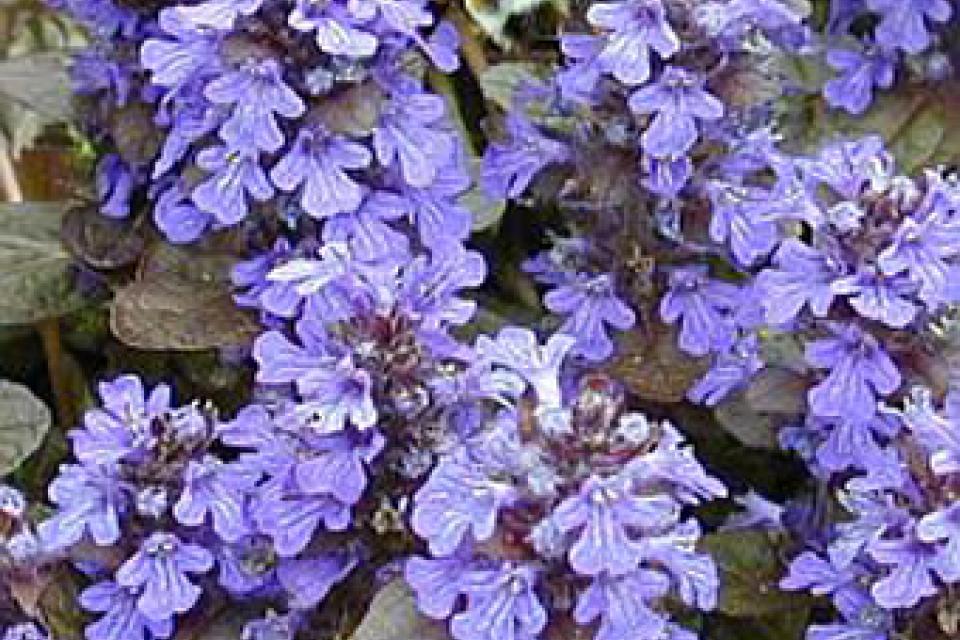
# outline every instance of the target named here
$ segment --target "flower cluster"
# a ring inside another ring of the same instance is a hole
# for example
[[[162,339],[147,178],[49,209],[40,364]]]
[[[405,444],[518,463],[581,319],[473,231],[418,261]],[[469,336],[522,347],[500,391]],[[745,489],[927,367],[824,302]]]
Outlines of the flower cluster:
[[[49,640],[49,635],[41,625],[33,621],[12,602],[15,598],[8,592],[11,587],[28,585],[35,581],[44,570],[46,565],[54,560],[54,556],[44,549],[30,521],[27,500],[21,492],[11,486],[0,484],[0,637],[4,640]]]
[[[455,179],[458,145],[444,123],[443,99],[427,92],[411,70],[415,49],[423,52],[443,70],[456,68],[457,32],[448,24],[437,25],[423,0],[336,2],[320,5],[310,1],[263,0],[239,3],[216,0],[151,9],[136,9],[104,0],[95,3],[64,1],[63,5],[98,35],[91,49],[78,58],[73,68],[77,91],[96,100],[88,125],[95,139],[111,150],[99,161],[97,182],[104,215],[120,218],[133,214],[146,199],[157,226],[172,243],[194,242],[208,230],[234,227],[256,213],[269,215],[282,210],[287,219],[331,220],[348,241],[373,242],[386,240],[383,235],[367,238],[360,211],[368,196],[380,189],[396,190],[409,199],[423,198],[441,207],[464,187]],[[419,221],[424,236],[441,231],[452,239],[465,237],[469,227],[462,217],[437,230],[437,220]]]
[[[510,382],[511,393],[489,394],[486,408],[472,411],[461,442],[444,455],[415,495],[411,525],[428,544],[429,556],[409,559],[405,572],[423,612],[437,619],[449,618],[451,634],[458,640],[540,637],[549,624],[562,629],[564,624],[594,625],[599,640],[626,640],[630,638],[691,638],[695,635],[672,622],[662,605],[669,592],[677,595],[687,606],[710,611],[717,600],[718,578],[712,559],[694,550],[702,529],[686,508],[726,494],[723,484],[705,473],[678,432],[668,422],[652,422],[643,414],[626,410],[623,392],[613,380],[603,375],[578,373],[563,363],[577,341],[560,333],[541,345],[531,331],[507,326],[494,337],[480,337],[475,345],[479,361]]]
[[[196,403],[174,407],[169,386],[161,385],[146,391],[138,377],[127,375],[99,384],[101,407],[86,412],[82,427],[69,432],[76,463],[63,464],[48,490],[54,513],[38,525],[37,534],[44,550],[70,550],[75,563],[91,580],[79,597],[79,606],[97,616],[85,631],[89,640],[170,638],[174,633],[175,619],[195,609],[204,595],[209,598],[217,593],[241,598],[254,594],[285,593],[308,599],[325,586],[311,580],[310,590],[304,589],[304,573],[319,581],[321,576],[300,564],[282,559],[276,561],[258,529],[253,491],[261,475],[230,450],[221,434],[232,425],[219,421],[213,408]],[[324,566],[333,564],[338,556],[318,555],[313,562]],[[337,581],[335,569],[325,573],[331,583]],[[101,553],[84,552],[84,547],[103,548]]]
[[[554,249],[525,264],[537,281],[551,288],[543,300],[548,310],[564,319],[560,330],[579,339],[574,353],[596,362],[609,358],[614,350],[608,331],[630,329],[636,322],[636,309],[649,295],[649,262],[662,248],[657,237],[676,238],[684,197],[700,193],[710,162],[703,162],[705,148],[737,139],[730,125],[751,119],[754,108],[726,106],[720,97],[725,79],[736,65],[761,64],[764,57],[746,46],[749,38],[759,37],[793,52],[810,39],[803,15],[778,2],[683,3],[658,0],[627,0],[592,3],[583,17],[582,33],[570,31],[560,36],[564,65],[546,82],[532,80],[515,91],[513,108],[506,117],[506,140],[492,144],[484,157],[483,185],[494,196],[520,198],[538,175],[550,170],[567,178],[558,200],[562,208],[572,210],[570,230],[576,237],[554,239]],[[713,234],[730,233],[718,227]]]
[[[849,518],[829,527],[815,540],[806,541],[808,548],[794,559],[781,585],[787,589],[800,589],[830,597],[841,617],[831,624],[810,626],[809,637],[825,639],[856,637],[885,640],[912,623],[921,604],[941,615],[951,608],[950,588],[960,581],[958,509],[954,487],[960,452],[956,435],[960,432],[956,409],[957,391],[950,392],[941,411],[934,406],[929,390],[917,388],[905,402],[904,410],[890,413],[888,420],[901,430],[889,439],[882,461],[878,461],[864,474],[848,479],[839,494],[839,501]],[[871,443],[849,441],[852,446],[876,447]]]
[[[935,411],[930,390],[903,399],[908,380],[944,383],[929,349],[935,336],[929,331],[958,300],[954,284],[960,264],[958,208],[960,190],[953,179],[939,170],[926,170],[918,179],[899,174],[880,137],[828,143],[814,156],[791,156],[766,143],[741,152],[759,162],[733,179],[712,179],[713,218],[739,216],[738,235],[727,239],[730,260],[745,278],[737,284],[709,277],[705,267],[683,267],[662,303],[664,318],[681,322],[680,347],[693,354],[715,353],[714,367],[689,393],[692,399],[714,405],[761,370],[798,394],[796,417],[780,431],[782,445],[799,453],[819,479],[836,487],[840,507],[852,519],[828,523],[823,531],[802,540],[805,550],[793,562],[782,586],[830,596],[842,619],[833,624],[811,626],[807,637],[822,640],[849,637],[886,639],[902,629],[922,600],[946,608],[948,588],[960,578],[952,569],[957,559],[949,528],[955,505],[951,458],[958,428],[950,408],[956,397],[950,392],[945,413]],[[764,343],[775,336],[788,336],[797,346],[797,355],[779,361],[762,353]]]
[[[864,2],[843,0],[831,3],[831,9],[822,44],[827,63],[837,74],[823,86],[823,96],[830,105],[856,115],[864,113],[871,104],[876,88],[888,89],[893,86],[901,62],[906,56],[917,57],[924,53],[924,73],[934,80],[940,80],[950,73],[950,60],[934,47],[934,43],[955,16],[953,4],[948,0],[923,0],[915,2],[902,2],[895,0],[868,0]],[[872,19],[875,25],[872,29],[864,29],[864,23]]]

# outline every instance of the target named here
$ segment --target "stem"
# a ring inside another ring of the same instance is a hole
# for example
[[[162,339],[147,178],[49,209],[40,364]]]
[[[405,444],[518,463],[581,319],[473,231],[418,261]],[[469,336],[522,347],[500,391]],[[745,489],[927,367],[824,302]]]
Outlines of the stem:
[[[65,427],[73,425],[75,421],[69,394],[62,368],[63,356],[59,322],[57,318],[49,318],[35,322],[35,328],[42,339],[49,379],[53,393],[59,423]],[[13,203],[23,203],[24,197],[8,147],[4,141],[0,141],[0,187],[5,201]]]
[[[4,141],[0,140],[0,190],[2,190],[3,199],[9,202],[16,203],[24,202],[24,196],[17,177],[14,165],[11,159],[7,143]]]
[[[45,355],[50,383],[53,392],[56,409],[60,424],[68,428],[76,423],[77,418],[74,414],[74,404],[71,400],[69,387],[63,373],[63,352],[59,320],[55,318],[47,318],[36,322],[35,327],[41,338]]]

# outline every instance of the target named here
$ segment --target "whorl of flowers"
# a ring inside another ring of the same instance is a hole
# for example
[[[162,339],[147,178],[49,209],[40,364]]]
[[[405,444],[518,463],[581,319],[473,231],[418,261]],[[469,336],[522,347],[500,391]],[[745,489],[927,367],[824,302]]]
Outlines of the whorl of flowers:
[[[405,576],[416,592],[421,610],[432,618],[450,618],[450,631],[457,640],[539,637],[550,624],[561,628],[565,621],[588,626],[598,622],[595,638],[606,640],[696,637],[673,623],[661,606],[668,593],[676,594],[688,606],[708,611],[716,605],[718,574],[711,558],[695,550],[701,532],[698,522],[686,512],[688,506],[726,494],[722,484],[705,473],[673,426],[627,410],[623,393],[616,382],[602,375],[576,373],[563,366],[565,354],[573,348],[576,339],[556,334],[542,346],[531,331],[508,326],[494,338],[480,337],[475,348],[480,358],[502,376],[512,376],[515,391],[529,390],[522,397],[490,396],[486,409],[472,415],[463,440],[444,455],[415,495],[411,522],[415,532],[428,542],[429,555],[408,560]]]

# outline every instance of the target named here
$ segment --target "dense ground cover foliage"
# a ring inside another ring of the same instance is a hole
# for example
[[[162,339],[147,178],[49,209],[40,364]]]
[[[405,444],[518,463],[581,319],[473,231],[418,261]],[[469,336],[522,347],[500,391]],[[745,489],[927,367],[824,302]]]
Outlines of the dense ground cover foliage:
[[[960,364],[960,88],[960,7],[951,0],[515,0],[495,4],[395,0],[0,0],[0,27],[11,44],[0,52],[0,176],[7,201],[0,213],[0,325],[0,639],[5,640],[328,639],[595,640],[940,640],[960,635],[960,393],[956,369]]]

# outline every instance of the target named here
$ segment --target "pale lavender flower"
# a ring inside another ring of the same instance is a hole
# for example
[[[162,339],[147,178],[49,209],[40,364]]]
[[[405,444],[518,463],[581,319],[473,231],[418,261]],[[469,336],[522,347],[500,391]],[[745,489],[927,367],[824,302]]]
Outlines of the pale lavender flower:
[[[820,318],[825,318],[836,296],[834,283],[842,274],[843,265],[826,251],[819,250],[793,238],[789,238],[783,241],[773,257],[773,266],[760,272],[757,279],[759,287],[763,294],[763,305],[766,320],[773,325],[786,324],[795,320],[804,307],[808,306],[813,315]]]
[[[545,135],[524,116],[513,112],[507,115],[506,123],[508,139],[504,142],[492,142],[484,155],[482,163],[482,183],[486,192],[495,197],[506,198],[517,198],[521,196],[539,172],[549,165],[566,161],[570,155],[566,145]]]
[[[553,313],[567,317],[558,330],[560,334],[574,337],[577,341],[572,352],[594,361],[603,361],[613,355],[614,345],[607,333],[607,326],[623,331],[630,329],[636,320],[633,310],[617,297],[612,276],[607,273],[595,276],[582,275],[548,292],[544,298],[545,306]]]
[[[669,23],[661,0],[625,0],[620,2],[598,2],[591,5],[587,13],[587,18],[591,25],[610,32],[602,50],[597,57],[597,62],[604,72],[609,73],[626,85],[642,85],[651,77],[651,49],[667,60],[680,50],[680,41]]]
[[[625,575],[637,569],[644,555],[643,544],[629,533],[633,529],[643,527],[653,530],[675,522],[678,512],[678,505],[666,495],[641,496],[636,494],[631,477],[625,474],[602,479],[592,475],[581,487],[579,494],[568,498],[559,504],[551,517],[563,532],[581,532],[568,553],[571,566],[580,575],[598,576],[604,573],[614,576]]]
[[[194,203],[203,211],[211,213],[219,223],[228,226],[236,224],[244,219],[249,213],[248,196],[257,202],[265,202],[271,198],[275,192],[257,158],[242,151],[231,151],[226,147],[218,146],[205,149],[198,154],[197,163],[201,168],[211,172],[210,176],[195,187],[191,196]]]
[[[454,140],[450,133],[439,128],[445,114],[444,98],[426,93],[407,93],[395,97],[383,107],[379,123],[373,133],[373,146],[378,160],[385,167],[398,166],[403,179],[411,185],[419,187],[427,186],[435,179],[441,167],[451,159],[455,147]]]
[[[411,522],[414,531],[428,542],[431,552],[438,556],[446,556],[454,553],[468,535],[472,540],[485,541],[491,538],[495,530],[499,509],[514,502],[517,496],[516,490],[508,480],[498,480],[490,477],[483,468],[469,461],[453,457],[443,459],[437,466],[428,480],[415,494],[415,506]]]
[[[663,320],[669,324],[680,323],[679,344],[683,350],[693,355],[703,355],[728,348],[733,343],[733,326],[731,314],[737,306],[740,292],[735,285],[710,278],[706,267],[694,266],[675,269],[670,274],[670,289],[660,302],[660,314]]]
[[[283,191],[292,192],[302,185],[299,202],[307,213],[316,218],[328,217],[338,213],[355,211],[361,204],[363,193],[361,186],[346,171],[365,168],[371,163],[372,155],[365,146],[340,136],[332,136],[314,129],[301,129],[292,149],[271,169],[270,176],[274,184]]]
[[[599,617],[600,623],[594,640],[630,640],[636,638],[660,638],[665,630],[667,621],[664,616],[650,607],[650,602],[667,594],[670,587],[670,579],[662,573],[647,569],[639,569],[618,577],[602,574],[594,579],[578,599],[573,615],[578,624],[586,626]]]
[[[844,417],[851,420],[867,420],[876,413],[878,397],[886,396],[897,390],[901,383],[901,376],[897,367],[876,339],[855,325],[833,325],[834,336],[821,339],[807,344],[805,355],[808,363],[817,368],[830,370],[827,377],[810,390],[808,395],[811,411],[818,416],[831,417]]]
[[[158,622],[169,619],[175,614],[190,611],[199,599],[203,590],[189,579],[189,574],[204,574],[213,567],[213,556],[204,548],[195,544],[183,542],[173,534],[155,531],[144,541],[135,555],[123,563],[117,571],[116,578],[118,585],[131,589],[143,589],[137,599],[137,609],[149,620]]]
[[[88,640],[149,640],[169,638],[173,634],[174,626],[172,618],[152,619],[140,611],[137,605],[140,595],[139,589],[125,587],[109,580],[92,584],[80,593],[78,603],[85,610],[103,614],[100,618],[86,627],[85,636]]]
[[[231,115],[220,128],[220,137],[231,150],[251,153],[255,150],[276,153],[284,144],[284,137],[277,121],[277,115],[290,119],[299,118],[305,111],[304,101],[283,81],[281,67],[275,59],[249,63],[237,69],[225,73],[209,83],[203,93],[212,103],[232,107]]]
[[[450,628],[455,640],[534,640],[546,626],[548,618],[547,611],[540,602],[534,590],[537,572],[531,567],[526,565],[514,566],[505,562],[501,567],[488,569],[474,569],[464,576],[461,588],[467,598],[467,610],[453,615]]]
[[[865,112],[872,102],[874,88],[878,87],[886,89],[891,87],[894,81],[895,65],[889,54],[874,46],[862,52],[845,49],[830,49],[826,57],[828,64],[841,74],[824,84],[823,94],[829,104],[834,107],[842,108],[854,115],[859,115]]]
[[[52,549],[63,549],[79,542],[87,531],[98,546],[115,545],[121,538],[120,517],[129,507],[131,488],[119,479],[115,468],[104,466],[61,465],[59,474],[50,484],[48,490],[49,499],[58,507],[55,514],[38,525],[38,534],[46,547]]]
[[[515,327],[504,327],[497,335],[495,339],[485,336],[478,336],[476,344],[476,350],[479,356],[514,371],[524,378],[536,392],[538,402],[545,405],[560,406],[562,398],[559,383],[559,373],[563,360],[576,343],[576,338],[562,334],[555,334],[542,346],[534,333],[530,329]]]
[[[877,42],[888,47],[898,47],[911,54],[921,53],[930,46],[932,39],[928,26],[928,21],[934,23],[945,23],[951,18],[953,11],[951,4],[948,0],[867,0],[867,7],[880,15],[881,20],[875,31]]]
[[[258,470],[246,468],[238,463],[226,464],[208,454],[202,461],[190,461],[184,473],[184,485],[181,495],[173,507],[173,514],[179,523],[190,526],[202,525],[209,514],[214,530],[225,542],[235,542],[250,532],[251,528],[245,508],[246,494],[252,490],[260,476]]]
[[[652,121],[642,136],[641,142],[645,152],[659,158],[676,158],[684,156],[693,148],[699,136],[698,121],[717,121],[724,115],[724,108],[722,102],[703,88],[703,80],[695,74],[682,68],[670,66],[664,69],[658,80],[639,89],[630,96],[629,107],[636,114],[654,114]]]

